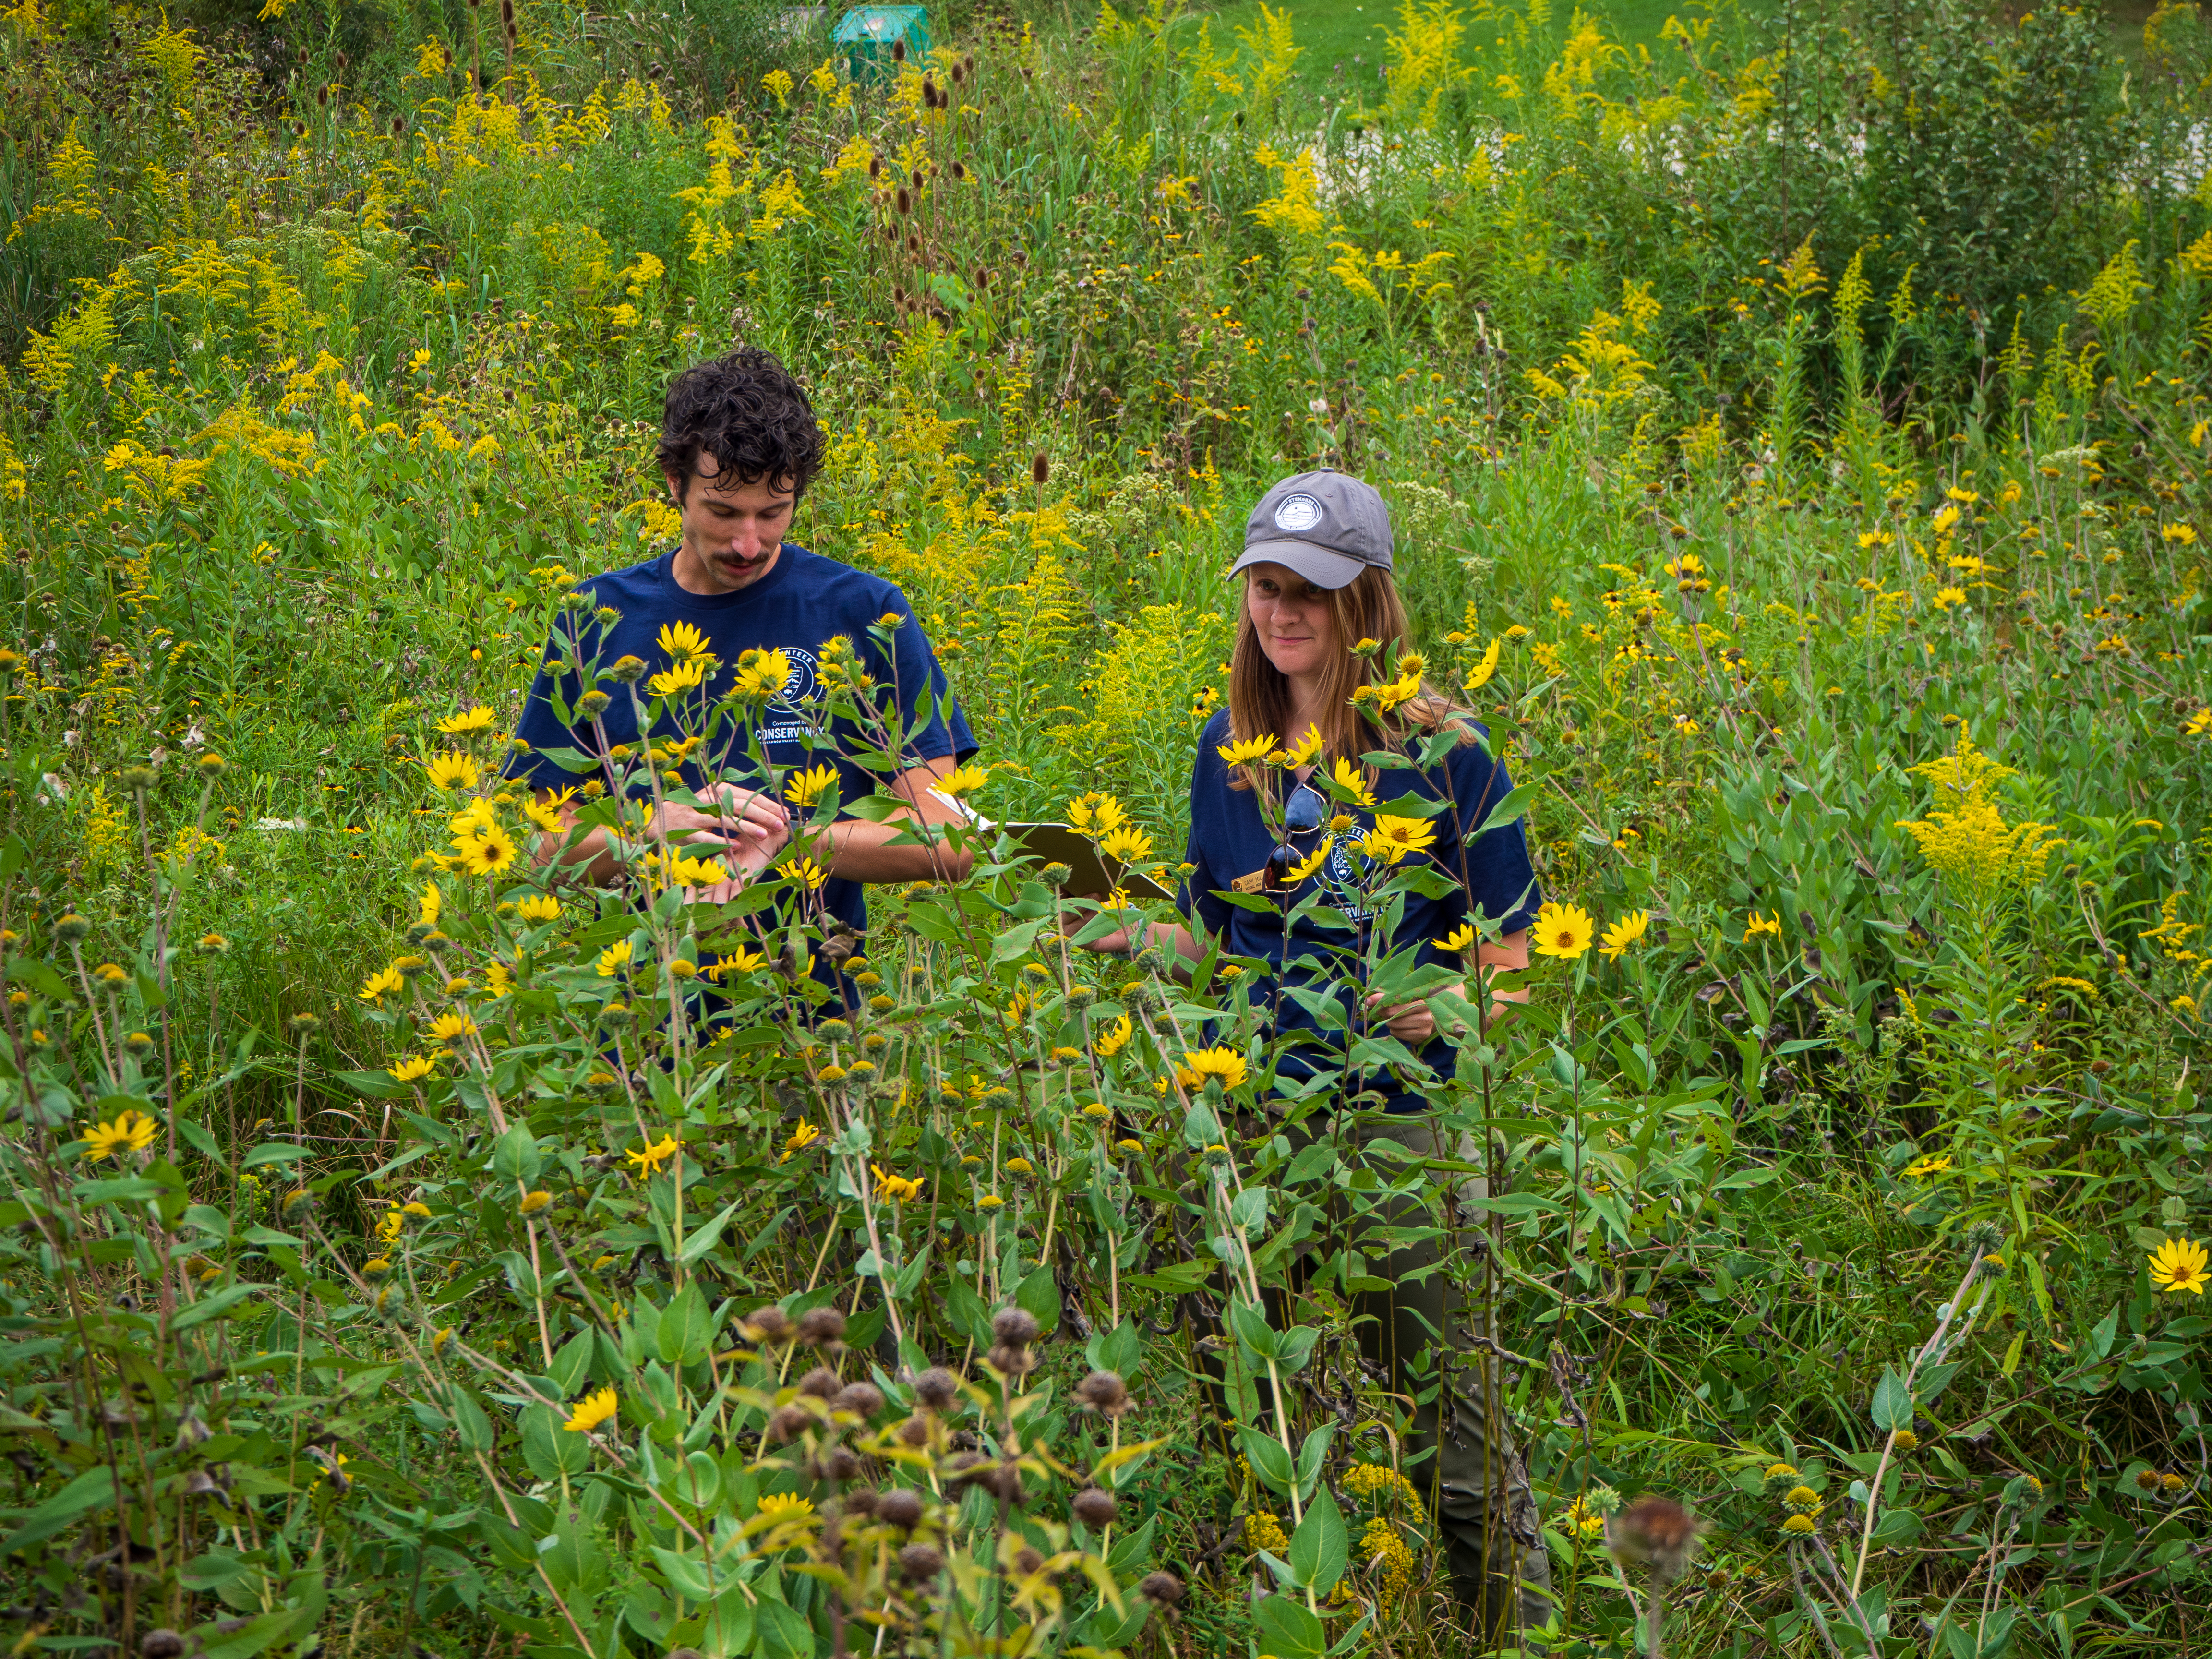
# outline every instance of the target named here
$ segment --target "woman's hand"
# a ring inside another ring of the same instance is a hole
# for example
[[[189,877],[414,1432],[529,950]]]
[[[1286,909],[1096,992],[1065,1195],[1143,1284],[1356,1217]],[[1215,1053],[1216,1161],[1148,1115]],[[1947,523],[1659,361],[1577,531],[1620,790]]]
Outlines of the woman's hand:
[[[1125,928],[1091,940],[1079,942],[1077,948],[1099,954],[1127,956],[1133,953],[1128,930]],[[1063,911],[1060,916],[1060,931],[1063,936],[1071,938],[1094,920],[1094,913]]]

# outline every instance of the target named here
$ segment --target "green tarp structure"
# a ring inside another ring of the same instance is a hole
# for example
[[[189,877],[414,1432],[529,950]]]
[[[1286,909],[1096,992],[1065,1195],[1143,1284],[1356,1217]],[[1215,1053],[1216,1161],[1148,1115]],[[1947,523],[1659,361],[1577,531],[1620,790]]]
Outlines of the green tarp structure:
[[[927,8],[914,5],[860,6],[845,13],[836,27],[832,41],[846,53],[848,73],[856,81],[866,74],[888,75],[891,69],[895,43],[904,41],[908,59],[918,64],[926,60],[932,41]]]

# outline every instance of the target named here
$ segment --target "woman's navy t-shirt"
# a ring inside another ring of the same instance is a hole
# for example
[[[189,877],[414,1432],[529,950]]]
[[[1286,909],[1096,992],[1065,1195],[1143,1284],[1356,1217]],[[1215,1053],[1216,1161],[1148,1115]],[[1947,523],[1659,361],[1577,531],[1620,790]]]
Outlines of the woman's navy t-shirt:
[[[1512,787],[1504,765],[1474,744],[1454,748],[1436,769],[1382,769],[1373,787],[1377,808],[1354,811],[1359,828],[1338,836],[1328,860],[1303,884],[1274,897],[1290,909],[1322,889],[1322,902],[1364,927],[1371,924],[1360,896],[1366,860],[1353,845],[1380,809],[1410,793],[1437,800],[1448,775],[1451,805],[1429,822],[1436,842],[1431,854],[1455,884],[1442,900],[1408,892],[1397,933],[1378,955],[1421,944],[1419,961],[1458,967],[1460,959],[1434,947],[1469,915],[1469,897],[1507,935],[1533,924],[1540,900],[1521,820],[1496,828],[1465,848],[1464,885],[1457,865],[1459,838],[1482,822]],[[1262,817],[1255,791],[1237,791],[1217,750],[1232,739],[1226,710],[1218,713],[1202,733],[1194,768],[1187,876],[1181,905],[1235,955],[1265,959],[1288,984],[1322,983],[1358,969],[1363,934],[1305,918],[1292,923],[1286,944],[1281,910],[1258,911],[1231,903],[1223,895],[1242,878],[1249,889],[1279,843]],[[1278,1061],[1278,1077],[1297,1080],[1343,1066],[1343,1034],[1322,1030],[1305,1006],[1270,983],[1252,988],[1254,996],[1278,1002],[1278,1030],[1304,1035]],[[1419,1094],[1395,1073],[1363,1079],[1362,1085],[1384,1096],[1389,1110],[1419,1109]],[[1425,1063],[1449,1076],[1453,1064],[1449,1045],[1439,1037],[1418,1051]],[[1297,849],[1306,854],[1318,843],[1318,836],[1301,838]],[[1325,967],[1299,969],[1299,957],[1309,956]]]
[[[905,741],[901,769],[949,756],[964,763],[976,746],[918,620],[896,585],[787,542],[768,574],[733,592],[702,596],[684,589],[672,574],[674,548],[647,562],[580,582],[577,591],[621,613],[621,621],[604,629],[583,612],[582,655],[603,670],[627,653],[647,664],[647,678],[672,665],[657,638],[663,626],[684,622],[699,629],[720,665],[693,698],[713,698],[730,688],[741,653],[755,648],[782,652],[792,663],[792,676],[762,714],[757,733],[765,758],[779,769],[836,764],[843,802],[865,797],[886,781],[848,757],[877,744],[847,721],[830,723],[836,750],[809,749],[804,740],[812,726],[799,708],[817,691],[817,668],[823,643],[842,635],[855,647],[863,670],[880,686],[895,687],[903,724],[909,728],[927,708],[931,717]],[[596,754],[592,729],[560,725],[548,696],[556,678],[570,705],[586,688],[562,666],[571,656],[558,634],[550,641],[516,734],[531,746],[507,769],[538,787],[560,789],[582,781],[540,751],[562,746]],[[827,914],[864,933],[866,921],[864,890],[858,882],[833,878],[821,890]],[[635,712],[627,696],[617,695],[600,719],[611,744],[635,745],[639,740]],[[886,653],[868,629],[893,612],[903,619]],[[683,763],[684,784],[697,789],[709,781],[700,755]],[[733,754],[716,757],[717,768],[750,766],[741,738]],[[674,720],[665,713],[653,735],[672,740],[680,736]],[[638,701],[650,704],[641,679]]]

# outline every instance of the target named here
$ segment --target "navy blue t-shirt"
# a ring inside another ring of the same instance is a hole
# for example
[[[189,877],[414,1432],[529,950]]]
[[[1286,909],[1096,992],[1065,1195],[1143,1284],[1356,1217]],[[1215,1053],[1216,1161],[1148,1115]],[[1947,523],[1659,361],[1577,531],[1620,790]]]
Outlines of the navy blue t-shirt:
[[[603,671],[623,655],[635,655],[648,665],[637,686],[638,702],[650,708],[647,683],[673,663],[658,639],[663,627],[684,623],[699,630],[719,665],[687,702],[715,698],[731,688],[742,653],[754,649],[781,651],[793,665],[790,678],[759,714],[757,736],[766,759],[779,769],[836,766],[843,803],[871,794],[885,780],[848,757],[878,745],[848,720],[830,724],[835,750],[806,746],[815,723],[804,718],[801,706],[817,695],[817,664],[823,643],[841,635],[855,647],[862,670],[881,687],[895,687],[904,728],[929,709],[930,719],[906,738],[899,770],[948,756],[963,763],[977,748],[917,618],[896,585],[787,542],[767,575],[733,592],[702,596],[684,589],[672,576],[673,548],[648,562],[580,581],[576,590],[622,613],[619,623],[604,629],[585,611],[580,635],[584,660]],[[539,751],[562,746],[597,754],[592,727],[560,725],[548,696],[557,674],[562,697],[572,705],[586,689],[565,666],[572,655],[557,623],[516,733],[532,750],[509,764],[508,774],[539,787],[560,789],[584,781]],[[732,744],[724,738],[686,757],[682,768],[684,785],[697,790],[734,767],[750,773],[751,763],[742,736]],[[864,889],[858,882],[832,878],[820,892],[826,913],[860,931],[866,923]],[[601,687],[616,695],[600,720],[612,744],[635,744],[640,738],[628,689],[607,681]],[[902,618],[887,653],[868,629],[893,612]],[[665,712],[653,736],[672,740],[681,734],[672,715]],[[765,788],[769,780],[745,775],[737,781]]]
[[[1356,976],[1373,915],[1360,895],[1366,860],[1354,844],[1380,810],[1408,793],[1437,800],[1448,774],[1451,805],[1426,823],[1435,836],[1431,853],[1410,854],[1406,863],[1434,859],[1455,882],[1451,893],[1439,900],[1408,892],[1396,934],[1375,952],[1379,957],[1419,943],[1419,961],[1458,968],[1462,959],[1434,946],[1469,916],[1469,896],[1505,935],[1532,925],[1540,900],[1520,819],[1494,829],[1465,849],[1464,885],[1458,866],[1460,837],[1481,823],[1512,787],[1504,763],[1474,744],[1455,747],[1435,769],[1382,769],[1373,787],[1376,808],[1352,811],[1359,827],[1339,836],[1324,866],[1299,885],[1274,896],[1280,908],[1267,913],[1233,904],[1221,895],[1240,879],[1257,877],[1279,844],[1252,790],[1237,791],[1217,749],[1232,740],[1229,713],[1216,714],[1201,737],[1194,767],[1187,861],[1195,867],[1186,878],[1181,906],[1235,955],[1265,959],[1285,984],[1316,987]],[[1344,1066],[1342,1032],[1323,1030],[1306,1007],[1271,982],[1253,987],[1252,995],[1276,1004],[1278,1032],[1304,1036],[1278,1060],[1278,1077],[1300,1080]],[[1318,888],[1326,904],[1359,925],[1359,932],[1305,917],[1292,923],[1286,943],[1281,915],[1313,896]],[[1420,1097],[1395,1073],[1359,1079],[1357,1085],[1384,1095],[1389,1110],[1417,1110]],[[1450,1046],[1439,1036],[1417,1052],[1423,1061],[1448,1077],[1453,1066]],[[1294,843],[1302,857],[1319,845],[1318,833]]]

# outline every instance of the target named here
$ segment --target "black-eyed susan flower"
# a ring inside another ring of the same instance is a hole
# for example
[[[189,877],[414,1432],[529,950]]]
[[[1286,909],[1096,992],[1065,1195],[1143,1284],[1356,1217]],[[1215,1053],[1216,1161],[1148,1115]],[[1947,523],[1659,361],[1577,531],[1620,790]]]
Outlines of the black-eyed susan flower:
[[[1110,1058],[1130,1041],[1133,1034],[1133,1025],[1129,1017],[1125,1014],[1119,1017],[1112,1026],[1098,1035],[1093,1041],[1092,1052],[1100,1058]]]
[[[537,1189],[526,1193],[517,1203],[517,1214],[526,1217],[533,1215],[550,1206],[554,1200],[550,1191]]]
[[[876,1181],[875,1195],[878,1200],[903,1200],[919,1197],[924,1189],[924,1183],[919,1178],[902,1176],[885,1171],[880,1166],[872,1163],[870,1167]]]
[[[2212,1273],[2208,1273],[2208,1252],[2203,1245],[2188,1238],[2168,1240],[2148,1255],[2148,1270],[2152,1283],[2158,1289],[2174,1293],[2185,1292],[2203,1296],[2207,1282],[2212,1282]]]
[[[659,1170],[660,1165],[676,1156],[679,1150],[679,1144],[672,1135],[665,1133],[658,1141],[651,1142],[641,1149],[626,1152],[625,1157],[641,1177],[649,1177]]]
[[[386,1068],[387,1073],[401,1083],[416,1082],[430,1074],[434,1069],[434,1061],[427,1056],[408,1055]]]
[[[822,1130],[802,1119],[785,1141],[785,1149],[778,1162],[787,1162],[793,1154],[805,1152],[822,1137]]]
[[[1762,935],[1770,935],[1779,939],[1782,932],[1778,911],[1771,918],[1753,910],[1747,919],[1745,939],[1746,942]]]
[[[1239,1051],[1224,1047],[1214,1047],[1197,1051],[1186,1051],[1183,1060],[1188,1071],[1198,1080],[1218,1079],[1224,1089],[1238,1086],[1247,1079],[1248,1069],[1245,1056]]]
[[[465,1013],[449,1012],[440,1016],[431,1024],[428,1034],[432,1040],[449,1048],[457,1047],[477,1033],[477,1028],[472,1019]]]
[[[476,831],[454,841],[455,854],[462,868],[472,875],[490,875],[502,872],[513,865],[519,850],[513,836],[501,825],[493,823],[481,825]]]
[[[1547,902],[1540,908],[1533,930],[1534,951],[1539,955],[1569,960],[1578,959],[1589,950],[1595,930],[1591,915],[1579,907]]]
[[[1226,766],[1232,768],[1248,766],[1269,756],[1278,746],[1277,738],[1272,734],[1263,734],[1217,746],[1217,753]]]
[[[1376,801],[1363,769],[1347,757],[1340,756],[1334,762],[1328,778],[1333,791],[1356,806],[1370,808]],[[1340,827],[1333,823],[1332,828],[1347,828],[1349,823]]]
[[[1066,809],[1071,826],[1094,837],[1106,834],[1127,820],[1127,811],[1115,797],[1097,792],[1091,792],[1070,801]]]
[[[113,1120],[96,1124],[86,1132],[87,1158],[97,1161],[147,1151],[153,1145],[157,1127],[154,1118],[135,1109],[125,1109]]]
[[[615,1388],[608,1386],[589,1395],[576,1403],[562,1426],[567,1431],[588,1432],[618,1415],[619,1399]]]
[[[781,870],[784,878],[793,885],[809,891],[817,891],[826,884],[830,876],[828,869],[810,858],[799,858],[782,866]]]
[[[1377,814],[1371,828],[1359,843],[1360,851],[1370,859],[1394,866],[1413,853],[1426,851],[1435,844],[1435,831],[1426,819]]]
[[[838,783],[838,776],[835,768],[825,763],[805,770],[795,770],[787,776],[783,794],[786,800],[802,809],[811,807]]]
[[[424,764],[425,773],[432,787],[455,792],[475,789],[481,782],[481,769],[473,757],[459,751],[446,751],[432,757]]]
[[[1153,844],[1151,837],[1140,832],[1133,825],[1120,825],[1099,837],[1097,844],[1102,851],[1125,864],[1135,863],[1151,856]]]
[[[957,798],[981,787],[988,781],[988,770],[981,766],[967,765],[957,767],[930,786],[934,792],[947,796]]]
[[[436,724],[436,730],[445,735],[465,735],[489,730],[495,721],[493,711],[487,706],[477,705],[441,720]]]
[[[1638,910],[1620,917],[1606,929],[1601,943],[1601,952],[1607,960],[1617,962],[1631,947],[1642,940],[1647,930],[1650,919],[1648,912]]]

